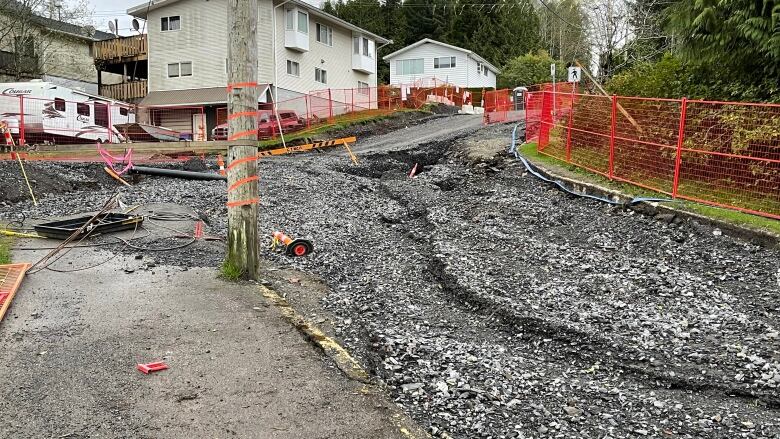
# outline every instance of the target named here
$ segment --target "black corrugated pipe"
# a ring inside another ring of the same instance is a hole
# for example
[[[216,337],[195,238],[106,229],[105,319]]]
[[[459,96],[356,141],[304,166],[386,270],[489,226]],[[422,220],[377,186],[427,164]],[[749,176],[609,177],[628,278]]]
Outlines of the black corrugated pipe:
[[[130,172],[140,174],[169,177],[196,180],[221,180],[226,181],[227,177],[222,175],[211,173],[197,172],[176,170],[138,166],[133,166]]]

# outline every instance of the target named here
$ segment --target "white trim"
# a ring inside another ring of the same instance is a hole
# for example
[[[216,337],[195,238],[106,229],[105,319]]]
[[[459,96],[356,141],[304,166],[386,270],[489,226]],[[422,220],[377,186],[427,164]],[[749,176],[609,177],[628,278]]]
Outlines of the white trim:
[[[294,4],[307,10],[313,16],[325,19],[350,30],[359,32],[373,39],[380,44],[385,44],[390,42],[390,41],[337,17],[327,13],[316,7],[302,0],[287,0],[285,4]],[[147,11],[156,10],[170,5],[181,0],[156,0],[151,3],[145,2],[126,10],[127,14],[139,18],[146,19]]]

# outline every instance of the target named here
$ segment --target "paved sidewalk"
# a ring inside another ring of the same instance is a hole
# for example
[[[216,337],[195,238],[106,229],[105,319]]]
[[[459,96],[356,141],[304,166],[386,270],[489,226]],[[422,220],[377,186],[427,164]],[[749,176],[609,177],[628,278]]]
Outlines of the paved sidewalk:
[[[143,268],[143,261],[121,256],[96,269],[72,273],[41,272],[27,277],[0,327],[0,377],[0,410],[5,420],[0,426],[0,437],[27,438],[307,438],[404,438],[395,422],[397,410],[382,395],[370,395],[362,384],[348,380],[265,301],[255,286],[228,284],[217,279],[215,270],[168,267]],[[112,254],[92,249],[77,249],[55,265],[60,269],[78,268],[99,262]],[[164,360],[171,369],[146,376],[135,369],[136,363]],[[16,252],[15,261],[36,260],[46,252]]]

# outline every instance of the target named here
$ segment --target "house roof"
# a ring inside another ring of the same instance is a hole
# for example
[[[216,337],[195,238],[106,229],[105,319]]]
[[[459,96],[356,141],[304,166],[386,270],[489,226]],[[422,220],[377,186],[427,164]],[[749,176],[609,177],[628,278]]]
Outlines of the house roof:
[[[14,13],[19,14],[29,14],[31,21],[47,29],[74,37],[91,41],[96,41],[114,38],[116,37],[112,34],[97,30],[89,26],[85,27],[66,22],[45,17],[37,14],[28,6],[15,0],[5,1],[0,8],[0,12]]]
[[[353,31],[359,32],[375,40],[382,45],[391,41],[372,33],[326,12],[319,8],[301,0],[289,0],[285,4],[292,4],[308,10],[314,16],[319,17],[338,24]],[[154,10],[165,7],[181,0],[158,0],[153,2],[146,2],[133,7],[127,10],[127,14],[140,18],[146,19],[148,11]]]
[[[227,92],[225,87],[214,87],[210,88],[189,89],[179,90],[151,91],[139,104],[143,106],[177,106],[200,105],[214,105],[227,103]],[[260,92],[257,96],[262,96],[269,84],[257,84]]]
[[[397,51],[387,55],[383,58],[386,62],[397,56],[410,50],[428,43],[437,45],[465,53],[471,57],[487,66],[491,70],[498,74],[501,71],[491,63],[472,51],[459,47],[434,40],[429,38],[424,39],[419,41]]]

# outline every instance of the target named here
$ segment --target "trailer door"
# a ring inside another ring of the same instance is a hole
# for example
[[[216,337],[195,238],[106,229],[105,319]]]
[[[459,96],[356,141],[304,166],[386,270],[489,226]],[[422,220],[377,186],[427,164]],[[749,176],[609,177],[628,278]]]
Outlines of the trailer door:
[[[103,127],[108,128],[109,123],[108,118],[108,105],[104,103],[96,102],[94,104],[94,120],[96,125]]]

